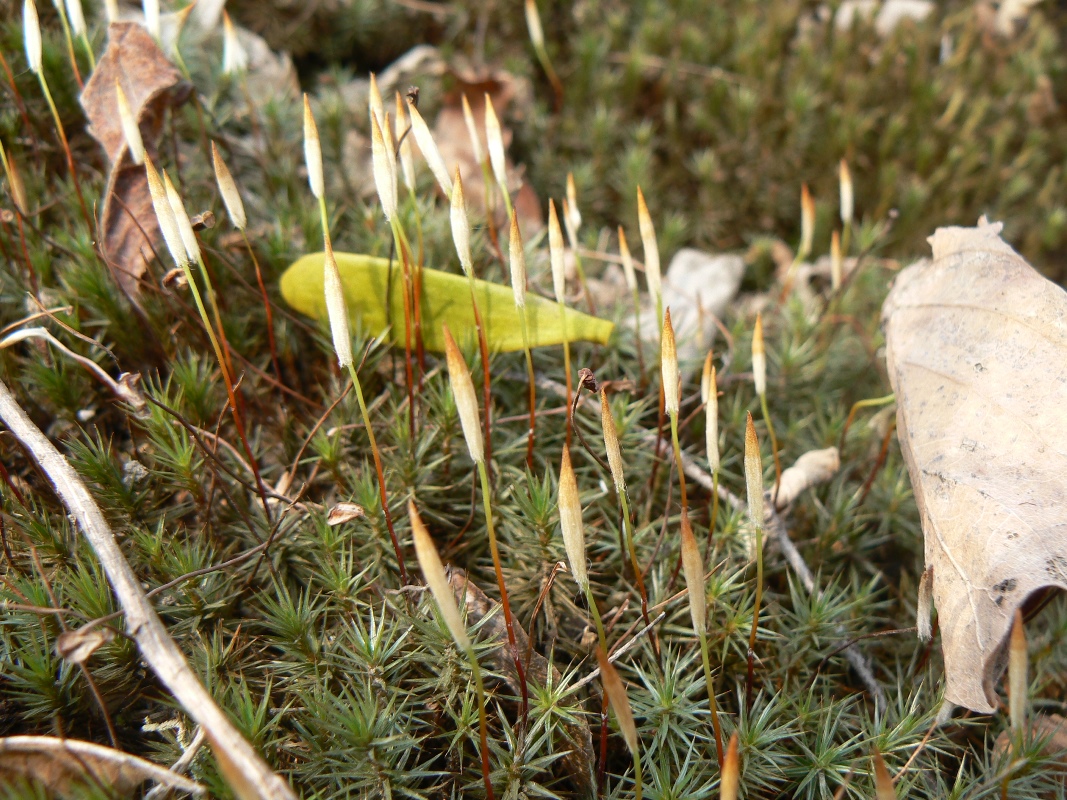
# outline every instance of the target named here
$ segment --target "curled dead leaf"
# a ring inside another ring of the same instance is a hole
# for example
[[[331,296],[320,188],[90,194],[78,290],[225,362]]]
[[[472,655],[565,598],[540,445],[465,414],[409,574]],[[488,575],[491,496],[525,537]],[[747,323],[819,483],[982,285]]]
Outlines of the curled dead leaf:
[[[50,791],[62,796],[68,796],[81,786],[107,786],[118,795],[131,795],[143,782],[150,781],[198,796],[206,793],[203,786],[161,766],[115,749],[83,741],[43,736],[14,736],[0,739],[0,787],[15,779],[31,779],[43,785]]]
[[[899,436],[922,520],[926,566],[933,569],[932,596],[938,612],[945,663],[947,700],[978,712],[991,713],[998,704],[994,686],[1007,663],[1007,640],[1015,611],[1032,594],[1046,587],[1067,587],[1067,415],[1067,292],[1042,277],[1000,238],[1001,226],[981,219],[976,228],[942,228],[930,238],[935,260],[915,264],[901,272],[883,308],[888,373],[897,396]]]
[[[143,26],[132,22],[117,22],[110,25],[108,46],[81,95],[81,102],[89,121],[89,131],[106,152],[111,167],[103,199],[100,223],[100,247],[105,260],[120,288],[135,303],[139,295],[139,281],[160,238],[158,223],[153,211],[144,168],[131,159],[121,124],[116,86],[120,86],[140,130],[145,149],[154,157],[161,130],[165,111],[184,102],[192,90]]]

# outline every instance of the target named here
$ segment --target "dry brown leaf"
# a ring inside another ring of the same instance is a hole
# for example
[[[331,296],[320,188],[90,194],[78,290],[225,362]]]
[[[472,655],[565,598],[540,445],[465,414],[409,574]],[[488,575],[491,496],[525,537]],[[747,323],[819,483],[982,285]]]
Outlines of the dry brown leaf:
[[[116,281],[127,296],[136,303],[139,295],[139,281],[161,237],[151,200],[143,167],[132,162],[121,127],[115,89],[116,81],[120,84],[139,127],[146,151],[154,157],[166,108],[183,103],[191,89],[145,29],[137,23],[117,22],[109,27],[109,43],[80,98],[89,122],[89,131],[105,150],[111,168],[103,199],[100,223],[100,249]]]
[[[1043,278],[998,236],[1002,226],[981,220],[977,228],[942,228],[930,238],[935,260],[913,265],[900,274],[883,308],[889,377],[897,396],[899,436],[922,520],[926,564],[933,569],[933,596],[939,617],[946,672],[946,699],[975,711],[989,714],[998,705],[994,685],[1006,665],[1007,640],[1016,608],[1042,587],[1067,587],[1067,366],[1067,292]]]
[[[473,583],[462,569],[450,567],[447,573],[458,603],[466,609],[468,628],[480,625],[478,636],[483,640],[498,641],[501,646],[490,651],[494,671],[501,675],[515,693],[519,694],[520,690],[514,662],[506,646],[508,641],[506,627],[498,603],[492,600]],[[594,789],[593,770],[594,761],[591,735],[587,724],[562,724],[569,751],[561,760],[583,793],[592,793]],[[529,647],[529,639],[521,624],[515,621],[514,634],[517,647],[523,658],[529,650],[530,657],[526,665],[526,675],[528,682],[547,686],[551,674],[552,685],[558,685],[562,679],[558,670],[539,653]]]
[[[114,631],[108,627],[69,630],[62,632],[57,639],[55,647],[57,654],[62,658],[75,664],[83,664],[97,649],[114,638]]]
[[[75,791],[76,787],[89,785],[110,787],[118,796],[131,796],[140,785],[148,781],[196,795],[203,795],[205,790],[203,786],[161,766],[118,750],[88,742],[44,736],[14,736],[0,739],[0,786],[14,779],[31,779],[42,784],[57,795],[66,796]]]

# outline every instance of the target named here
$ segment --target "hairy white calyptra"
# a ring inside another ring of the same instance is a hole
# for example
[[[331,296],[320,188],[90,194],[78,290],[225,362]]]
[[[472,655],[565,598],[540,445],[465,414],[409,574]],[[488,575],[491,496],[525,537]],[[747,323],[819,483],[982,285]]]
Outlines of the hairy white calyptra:
[[[752,361],[753,379],[756,393],[759,397],[763,397],[766,391],[766,357],[761,313],[757,313],[752,342]]]
[[[234,75],[246,71],[248,66],[248,54],[239,40],[236,29],[229,14],[224,9],[223,14],[223,73],[227,75]]]
[[[698,546],[689,521],[687,510],[683,508],[681,519],[681,555],[683,571],[688,594],[691,617],[695,631],[700,635],[704,633],[706,626],[706,594],[703,565]]]
[[[189,257],[183,244],[177,221],[163,181],[151,160],[146,155],[145,162],[146,174],[153,206],[166,246],[177,266],[182,267],[189,263]]]
[[[812,252],[815,218],[815,208],[813,199],[807,184],[803,184],[801,199],[801,243],[798,258],[803,259],[808,257]]]
[[[632,257],[625,234],[623,227],[620,225],[618,228],[620,255],[621,260],[626,283],[631,292],[638,292],[638,285]]]
[[[464,274],[471,277],[473,268],[470,244],[470,227],[466,208],[460,171],[457,166],[453,183],[453,189],[450,206],[450,218],[453,240]]]
[[[744,460],[744,466],[749,514],[753,524],[761,528],[764,523],[764,507],[762,463],[758,442],[751,413],[748,413],[746,426]]]
[[[222,158],[216,145],[213,141],[211,146],[213,165],[217,181],[225,206],[233,224],[238,229],[244,232],[247,221],[242,199],[231,173]]]
[[[637,732],[626,690],[616,669],[598,644],[596,652],[601,672],[601,678],[611,706],[615,713],[619,727],[628,748],[636,758],[638,751],[638,743]]]
[[[571,210],[571,205],[567,198],[562,199],[562,214],[564,225],[567,235],[567,240],[572,250],[576,252],[578,248],[577,229],[573,224],[574,216]]]
[[[309,185],[314,196],[318,199],[324,198],[324,182],[321,146],[316,123],[310,107],[308,95],[305,93],[303,97],[303,123],[305,160],[308,173]]]
[[[740,767],[738,747],[738,736],[735,730],[729,741],[721,772],[720,789],[720,800],[737,800],[739,785]]]
[[[138,124],[129,105],[128,100],[118,80],[115,80],[115,86],[116,98],[121,127],[133,162],[138,165],[144,163],[145,151],[142,138]]]
[[[161,22],[161,16],[159,0],[143,0],[143,9],[146,27],[154,39],[160,42],[162,33]]]
[[[646,280],[653,307],[657,307],[662,296],[662,282],[660,260],[655,230],[642,190],[638,186],[638,209],[639,227],[643,245]]]
[[[181,197],[165,171],[162,175],[168,201],[173,211],[182,243],[190,263],[200,259],[200,247],[193,230],[191,222]]]
[[[478,133],[476,124],[471,107],[465,92],[462,96],[462,109],[465,123],[471,143],[472,153],[476,164],[481,165],[484,157],[482,149],[480,137]]]
[[[672,417],[677,417],[680,407],[680,380],[674,332],[669,309],[665,311],[661,340],[661,374],[663,385],[665,411]]]
[[[424,576],[444,620],[457,645],[464,650],[470,650],[471,643],[463,623],[452,588],[448,581],[442,562],[431,537],[416,509],[413,502],[409,500],[408,512],[413,534],[413,540],[417,559]]]
[[[119,21],[119,15],[118,0],[105,0],[104,4],[105,10],[105,15],[108,23]]]
[[[572,172],[568,172],[566,184],[566,193],[567,205],[565,208],[565,219],[569,228],[573,228],[575,238],[582,222],[582,218],[578,206],[576,196],[576,187],[574,177]]]
[[[843,261],[840,235],[839,231],[833,230],[831,240],[831,289],[835,292],[839,290],[841,286],[843,278]]]
[[[327,310],[334,347],[341,368],[346,368],[354,363],[352,349],[347,308],[340,274],[331,243],[327,238],[325,245],[324,274],[324,290]]]
[[[87,29],[81,0],[65,0],[65,6],[72,34],[75,38],[87,34]]]
[[[536,0],[526,0],[525,5],[525,15],[529,34],[531,41],[535,48],[544,48],[544,36],[543,29],[536,2]]]
[[[378,195],[387,220],[393,220],[397,210],[397,179],[393,150],[386,141],[386,137],[389,131],[388,122],[388,115],[384,115],[385,126],[384,131],[375,115],[371,114],[372,146],[372,159],[373,175]]]
[[[419,148],[430,169],[445,195],[451,198],[452,186],[450,176],[431,133],[424,119],[410,98],[408,98],[408,112],[411,118],[412,133]]]
[[[521,309],[525,308],[526,282],[527,278],[524,248],[518,222],[517,215],[513,209],[511,217],[509,245],[509,257],[510,275],[513,292],[514,301],[517,308]]]
[[[409,192],[415,192],[415,170],[411,135],[405,135],[409,124],[404,102],[398,90],[395,94],[395,118],[394,127],[396,141],[400,142],[399,148],[402,173],[405,186]]]
[[[506,159],[502,131],[499,120],[496,114],[490,95],[486,92],[485,99],[485,122],[487,145],[491,166],[494,176],[502,191],[507,192]]]
[[[587,592],[589,585],[586,562],[586,556],[581,504],[576,481],[568,449],[564,447],[559,477],[558,494],[558,507],[564,544],[572,576],[581,589]]]
[[[721,462],[718,441],[718,410],[716,370],[712,362],[713,355],[710,351],[706,358],[702,377],[701,390],[702,399],[705,404],[706,451],[710,469],[714,474],[720,467]]]
[[[23,11],[23,27],[25,52],[29,68],[36,74],[40,74],[42,69],[42,42],[39,18],[34,0],[24,0]]]
[[[565,302],[565,288],[564,244],[562,232],[556,211],[554,201],[549,199],[549,241],[550,261],[554,292],[557,302],[561,303]]]
[[[443,325],[445,340],[445,354],[450,383],[460,418],[462,428],[471,459],[477,463],[484,463],[484,446],[477,400],[470,372],[464,358],[447,326]]]
[[[620,497],[625,494],[626,488],[621,449],[616,425],[606,395],[606,389],[601,387],[601,408],[602,426],[609,466],[615,488]]]
[[[369,81],[368,104],[368,108],[371,118],[377,120],[379,126],[384,127],[385,123],[385,112],[383,99],[380,92],[375,73],[371,72]]]
[[[845,159],[841,159],[839,166],[840,202],[840,216],[843,224],[847,225],[852,222],[854,213],[854,200],[852,180],[848,163]]]

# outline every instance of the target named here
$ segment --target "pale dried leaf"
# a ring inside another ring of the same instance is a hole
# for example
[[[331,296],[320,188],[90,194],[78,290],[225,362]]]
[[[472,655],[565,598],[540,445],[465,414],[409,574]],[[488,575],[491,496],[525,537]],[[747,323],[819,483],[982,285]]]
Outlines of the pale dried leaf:
[[[346,502],[342,502],[331,507],[328,514],[327,525],[332,527],[356,519],[365,517],[365,510],[360,504]]]
[[[114,638],[114,632],[109,628],[101,627],[81,630],[68,630],[60,634],[56,641],[55,649],[57,654],[62,658],[74,664],[82,664],[100,647]]]
[[[836,446],[820,450],[810,451],[799,457],[794,465],[783,471],[775,500],[776,507],[781,509],[789,505],[806,489],[829,481],[840,468],[840,455]]]
[[[129,796],[143,783],[150,781],[199,796],[206,792],[203,786],[156,764],[115,749],[83,741],[43,736],[14,736],[0,739],[0,787],[18,778],[32,779],[58,795],[67,796],[79,786],[108,786],[119,796]]]
[[[930,238],[936,260],[915,264],[900,274],[883,308],[889,378],[897,395],[899,436],[922,520],[926,565],[933,569],[933,600],[938,611],[946,671],[946,699],[976,711],[990,714],[998,705],[994,685],[1006,665],[1006,645],[1015,610],[1033,593],[1047,586],[1067,588],[1067,435],[1067,293],[1038,274],[999,237],[1000,225],[980,221],[978,228],[941,228]]]

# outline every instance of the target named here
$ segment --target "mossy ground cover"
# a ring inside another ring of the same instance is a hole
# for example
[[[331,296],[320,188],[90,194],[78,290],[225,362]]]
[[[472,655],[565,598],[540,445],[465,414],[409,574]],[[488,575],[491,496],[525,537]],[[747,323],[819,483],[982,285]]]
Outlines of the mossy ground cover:
[[[764,247],[754,247],[744,289],[773,298],[763,315],[769,364],[768,401],[784,464],[813,449],[842,444],[842,468],[832,481],[804,494],[786,516],[790,535],[817,576],[813,595],[769,543],[751,682],[747,654],[756,586],[745,515],[724,504],[709,535],[710,494],[689,483],[690,514],[701,549],[709,546],[708,639],[724,733],[738,733],[744,797],[872,797],[872,753],[882,753],[901,797],[994,797],[1057,797],[1064,791],[1055,760],[1029,739],[1012,755],[993,749],[1007,718],[963,718],[930,732],[942,699],[940,654],[907,631],[858,640],[888,701],[878,706],[840,651],[851,640],[913,626],[923,543],[908,477],[884,417],[865,411],[842,439],[852,403],[887,394],[878,311],[897,264],[925,251],[922,240],[937,224],[972,223],[981,212],[1006,221],[1006,237],[1048,274],[1058,275],[1067,222],[1061,97],[1064,56],[1052,6],[1039,8],[1019,36],[1003,41],[980,28],[970,4],[950,4],[926,24],[905,26],[885,40],[863,25],[847,33],[807,20],[809,4],[681,1],[543,6],[549,51],[567,89],[559,114],[530,47],[519,6],[451,7],[434,21],[393,4],[355,3],[350,16],[315,6],[313,43],[294,39],[322,133],[331,228],[337,250],[389,257],[392,239],[375,198],[361,198],[342,178],[344,132],[369,128],[365,108],[346,108],[336,86],[427,38],[450,56],[480,57],[534,82],[534,104],[513,120],[513,154],[542,198],[562,195],[568,170],[576,175],[587,248],[621,222],[637,248],[636,187],[647,195],[665,257],[683,244],[728,250],[798,236],[801,182],[817,197],[816,253],[825,253],[837,217],[837,161],[850,160],[861,220],[852,247],[868,254],[832,307],[780,296]],[[425,592],[402,589],[361,415],[334,356],[327,325],[289,313],[276,290],[284,267],[321,243],[317,206],[306,187],[298,97],[248,110],[238,82],[220,74],[219,42],[182,53],[199,98],[168,118],[161,154],[191,212],[213,210],[220,221],[200,233],[241,384],[249,446],[265,482],[296,502],[262,502],[232,421],[214,353],[186,288],[160,284],[169,263],[161,252],[135,308],[116,286],[83,220],[51,117],[23,55],[20,7],[0,2],[0,47],[17,87],[0,80],[0,137],[23,178],[29,209],[20,220],[7,193],[0,228],[0,324],[52,310],[36,322],[108,372],[139,371],[153,403],[137,418],[76,363],[31,341],[0,351],[0,375],[85,478],[148,589],[230,560],[271,538],[268,555],[179,581],[153,601],[204,683],[267,759],[306,797],[481,797],[477,710],[470,670]],[[587,724],[600,762],[600,682],[575,685],[595,667],[589,609],[571,577],[552,568],[565,557],[556,504],[557,475],[566,437],[565,399],[541,387],[533,467],[526,465],[526,366],[521,353],[492,357],[492,491],[505,579],[516,618],[560,674],[531,688],[528,721],[491,656],[498,642],[474,638],[488,675],[491,773],[499,797],[572,797],[582,783],[564,755],[566,728]],[[610,382],[650,603],[667,616],[617,662],[637,722],[647,798],[716,796],[719,776],[699,649],[681,591],[679,497],[667,436],[660,456],[643,436],[658,427],[658,363],[646,345],[642,370],[633,335],[621,326],[608,346],[573,345],[572,361]],[[414,501],[444,557],[498,600],[477,481],[443,365],[432,355],[410,416],[401,354],[355,329],[354,353],[386,469],[387,497],[410,568],[415,570],[405,506]],[[0,598],[12,605],[67,609],[71,628],[118,610],[95,558],[24,451],[5,435]],[[7,608],[0,619],[0,734],[41,733],[108,741],[103,712],[80,671],[56,655],[57,615]],[[191,735],[189,722],[121,635],[87,661],[122,748],[172,764]],[[572,451],[585,522],[592,591],[615,645],[643,626],[610,476],[575,440]],[[723,486],[742,498],[745,414],[754,413],[768,486],[775,480],[766,427],[750,379],[753,316],[739,303],[717,343]],[[87,198],[100,198],[106,178],[102,152],[86,134],[60,26],[45,10],[45,66]],[[1029,625],[1033,710],[1063,711],[1067,606],[1056,600]],[[265,314],[251,262],[226,221],[204,143],[220,141],[248,206],[250,235],[272,297],[281,377],[273,376]],[[418,194],[401,202],[400,223],[411,231],[420,219],[427,265],[458,271],[446,204],[421,166]],[[603,795],[632,797],[633,764],[614,728],[605,753]],[[697,377],[683,383],[680,445],[698,461],[705,456]],[[478,276],[506,284],[508,275],[476,218],[475,265]],[[189,771],[220,797],[232,794],[206,751]],[[533,355],[538,375],[563,382],[562,349],[541,347]],[[596,452],[603,446],[598,415],[582,407],[573,421]],[[340,501],[362,504],[366,517],[331,527],[327,510]],[[427,77],[421,106],[431,119],[447,85]],[[466,353],[481,398],[477,348]],[[263,10],[237,6],[252,28]],[[330,14],[364,23],[331,26]]]

